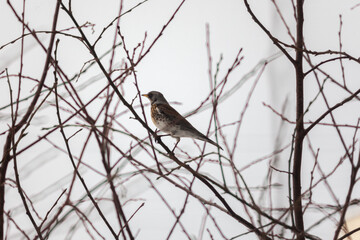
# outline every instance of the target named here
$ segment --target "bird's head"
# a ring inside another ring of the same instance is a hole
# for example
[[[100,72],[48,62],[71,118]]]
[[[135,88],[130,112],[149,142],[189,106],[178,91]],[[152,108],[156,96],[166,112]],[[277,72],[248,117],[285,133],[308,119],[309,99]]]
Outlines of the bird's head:
[[[144,96],[148,98],[150,100],[151,104],[168,104],[167,100],[164,97],[162,93],[156,91],[152,91],[146,94],[142,94],[142,96]]]

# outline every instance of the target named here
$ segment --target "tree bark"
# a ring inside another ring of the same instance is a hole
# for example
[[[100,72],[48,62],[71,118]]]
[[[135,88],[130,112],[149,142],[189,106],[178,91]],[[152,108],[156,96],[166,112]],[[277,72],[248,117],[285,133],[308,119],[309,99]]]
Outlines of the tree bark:
[[[296,74],[296,130],[294,150],[293,175],[293,209],[295,220],[295,225],[298,231],[297,236],[297,240],[304,240],[304,227],[302,207],[301,180],[301,173],[302,157],[304,134],[304,123],[303,119],[304,107],[304,92],[303,85],[304,81],[303,62],[303,47],[304,43],[303,38],[303,24],[304,20],[303,11],[303,6],[304,0],[297,0],[297,20],[296,53],[296,58],[294,63]]]

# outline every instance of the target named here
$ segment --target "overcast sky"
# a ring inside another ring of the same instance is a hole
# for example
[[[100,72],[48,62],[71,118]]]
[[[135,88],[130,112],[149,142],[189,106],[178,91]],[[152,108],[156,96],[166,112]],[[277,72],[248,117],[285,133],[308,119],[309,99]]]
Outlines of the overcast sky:
[[[136,68],[141,93],[153,90],[161,91],[167,100],[181,103],[174,106],[180,113],[187,113],[199,106],[210,91],[206,42],[206,26],[209,26],[213,74],[217,63],[222,55],[218,81],[224,77],[240,49],[244,58],[238,68],[230,75],[225,92],[236,89],[235,93],[223,101],[219,107],[219,117],[224,125],[237,120],[245,104],[248,94],[264,60],[276,59],[270,62],[256,87],[242,125],[237,152],[238,168],[248,165],[254,160],[270,153],[276,148],[274,140],[280,133],[282,139],[280,148],[290,143],[294,125],[286,124],[279,134],[280,119],[263,102],[280,111],[287,98],[288,104],[285,113],[290,120],[295,120],[294,98],[294,71],[291,65],[278,51],[260,28],[253,22],[242,1],[187,0],[148,55]],[[360,7],[352,9],[358,1],[315,0],[305,2],[305,40],[307,48],[316,51],[339,50],[338,34],[340,26],[340,13],[343,21],[342,31],[343,50],[356,57],[360,56]],[[121,18],[120,29],[125,38],[128,49],[133,49],[146,38],[146,47],[156,38],[181,1],[149,0]],[[141,230],[137,239],[164,239],[173,223],[174,218],[158,199],[143,178],[127,183],[123,201],[132,198],[148,199],[140,216],[152,216],[148,218],[133,218],[134,231]],[[71,166],[62,162],[64,156],[45,142],[41,149],[31,150],[22,158],[21,166],[31,166],[30,161],[45,163],[48,158],[53,161],[36,167],[36,174],[30,176],[25,184],[34,194],[72,171]],[[72,11],[80,25],[86,22],[94,24],[93,28],[86,28],[85,32],[92,42],[100,33],[119,13],[119,1],[73,0]],[[344,152],[333,128],[318,127],[311,134],[312,142],[320,151],[320,164],[328,171],[335,165]],[[60,37],[58,62],[68,76],[72,76],[80,70],[85,62],[92,59],[86,47],[74,38]],[[50,31],[55,0],[26,1],[25,19],[32,29]],[[280,40],[293,44],[271,1],[250,1],[257,16]],[[5,1],[0,0],[0,47],[21,36],[22,27]],[[40,78],[46,55],[30,35],[25,40],[24,75]],[[86,85],[87,89],[80,93],[83,98],[90,99],[99,88],[105,86],[106,80],[96,66],[77,80],[76,87]],[[16,75],[19,71],[20,41],[0,49],[0,72],[7,68],[9,73]],[[261,186],[267,171],[267,162],[243,172],[251,187]],[[335,114],[341,123],[356,124],[360,109],[351,103]],[[34,120],[39,132],[31,133],[34,138],[41,133],[41,128],[57,124],[54,112],[45,110]],[[169,184],[159,179],[159,189],[170,192],[169,201],[175,208],[181,206],[184,194]],[[343,176],[349,173],[348,165],[328,180],[335,188],[341,202],[348,188],[343,188]],[[206,133],[211,115],[211,108],[187,119],[202,132]],[[346,80],[351,89],[356,90],[360,85],[358,79],[360,67],[347,61]],[[106,52],[112,46],[115,29],[110,28],[95,47],[99,54]],[[188,231],[197,236],[201,217],[195,214],[186,214],[181,220],[187,223]],[[334,105],[349,95],[330,84],[327,89],[330,105]],[[223,225],[226,236],[231,237],[242,231],[238,224],[222,214],[218,218],[231,223]],[[278,1],[285,19],[289,19],[290,30],[295,34],[292,8],[288,1]],[[305,97],[307,103],[313,99],[318,91],[313,78],[309,76],[305,85],[306,92]],[[9,103],[8,85],[5,78],[0,79],[0,107]],[[321,98],[309,112],[305,120],[316,119],[326,108]],[[134,121],[129,119],[129,113],[124,121],[141,138],[148,134]],[[74,26],[64,11],[60,11],[58,29],[65,29]],[[322,67],[336,78],[341,78],[341,67],[336,63]],[[304,172],[309,173],[314,165],[310,152],[304,152]],[[125,98],[129,101],[135,97],[136,89],[130,80],[126,85]],[[181,141],[180,146],[190,153],[196,153],[192,140],[186,139]],[[331,237],[328,227],[314,229],[313,233],[325,239]],[[29,95],[34,87],[33,81],[23,83],[23,96]],[[314,198],[319,202],[327,202],[328,192],[320,190]],[[278,166],[286,171],[289,151],[285,151],[281,156],[282,161]],[[137,5],[138,1],[124,1],[123,12]],[[279,205],[287,202],[287,189],[280,194]],[[124,52],[120,51],[114,59],[119,65],[125,56]],[[18,13],[22,11],[22,1],[12,1]],[[173,235],[173,239],[184,239],[179,227]],[[199,206],[194,200],[187,211],[196,212]],[[224,133],[231,137],[234,133],[234,128],[224,128]],[[48,44],[49,34],[39,34],[40,39]],[[4,119],[11,109],[0,110],[0,116]],[[1,132],[8,128],[7,120],[0,123]],[[47,79],[48,85],[53,85],[52,69]],[[170,138],[163,141],[169,146],[173,146],[174,140]],[[304,185],[308,187],[310,176],[305,174]],[[352,136],[353,131],[344,129],[344,136]],[[279,177],[278,182],[286,185],[286,178]],[[0,146],[6,141],[3,134],[0,138]],[[197,190],[206,195],[200,183]],[[108,67],[109,57],[102,61]],[[111,211],[112,204],[103,208]],[[350,211],[352,215],[357,215],[359,211]],[[91,106],[95,112],[98,106]],[[61,135],[53,136],[55,141]],[[306,216],[310,223],[312,216]],[[24,139],[26,144],[32,141]],[[94,83],[88,84],[95,78]],[[330,122],[329,117],[324,120]]]

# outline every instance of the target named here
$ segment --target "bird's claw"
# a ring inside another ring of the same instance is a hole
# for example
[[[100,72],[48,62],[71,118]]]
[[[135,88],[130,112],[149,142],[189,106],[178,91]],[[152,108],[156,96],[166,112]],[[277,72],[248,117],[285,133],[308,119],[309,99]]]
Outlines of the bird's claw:
[[[155,135],[155,142],[158,143],[159,143],[160,139],[161,141],[161,136]]]
[[[155,144],[156,142],[157,144],[160,140],[161,138],[162,137],[157,134],[159,131],[157,128],[154,133]]]

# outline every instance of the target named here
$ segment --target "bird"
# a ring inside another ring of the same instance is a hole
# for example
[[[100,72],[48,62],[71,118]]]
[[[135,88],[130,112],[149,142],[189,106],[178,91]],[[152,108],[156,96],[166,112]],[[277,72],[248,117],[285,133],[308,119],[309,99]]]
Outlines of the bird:
[[[150,100],[151,106],[151,118],[155,126],[161,131],[168,134],[162,136],[167,136],[169,135],[176,139],[177,141],[172,151],[174,150],[180,141],[180,138],[187,137],[204,141],[209,143],[223,150],[220,145],[219,145],[200,132],[194,127],[179,113],[172,107],[170,105],[163,95],[163,94],[157,91],[151,91],[146,94],[142,94],[142,96],[146,97]]]

